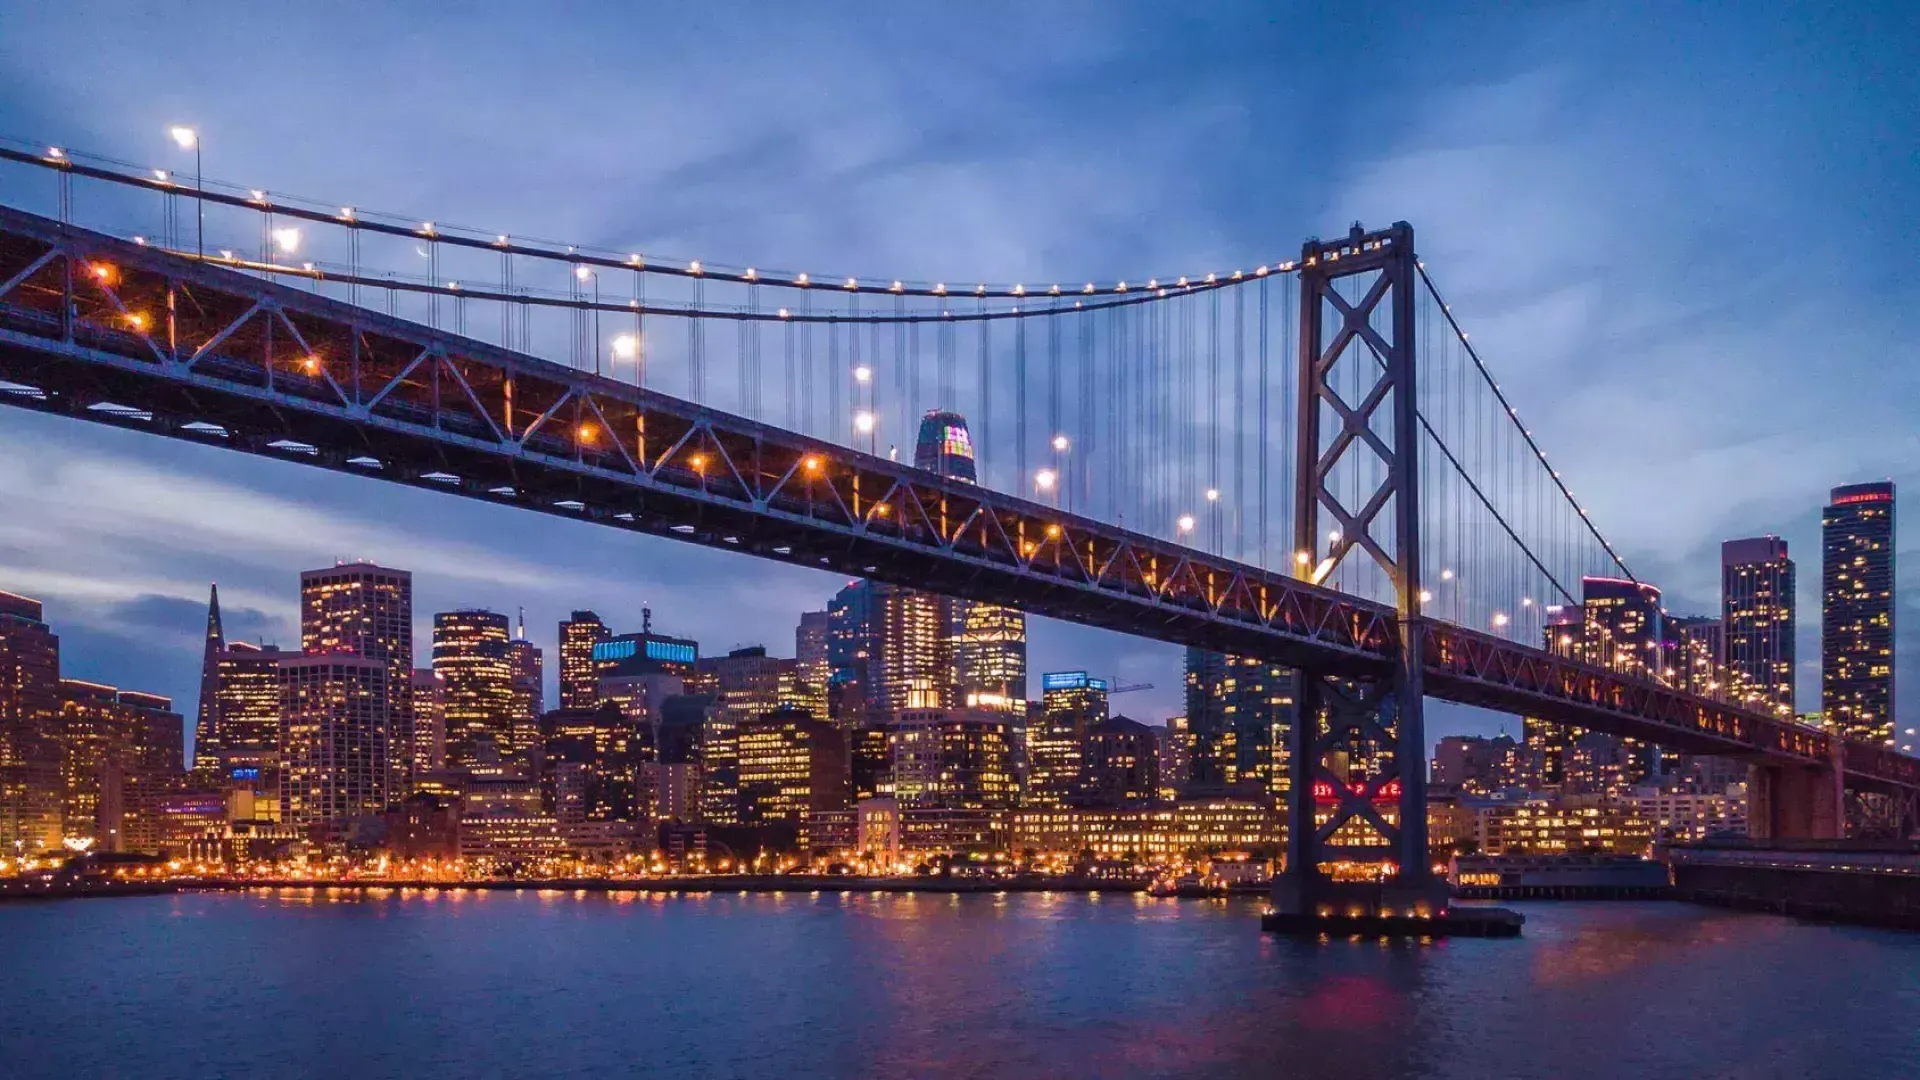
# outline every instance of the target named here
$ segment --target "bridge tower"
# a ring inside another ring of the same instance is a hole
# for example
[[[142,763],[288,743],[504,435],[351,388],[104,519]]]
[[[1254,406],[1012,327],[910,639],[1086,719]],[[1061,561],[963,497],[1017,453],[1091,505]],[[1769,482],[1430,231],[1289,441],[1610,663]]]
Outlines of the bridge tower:
[[[1400,221],[1385,230],[1365,231],[1357,223],[1343,239],[1305,243],[1300,266],[1298,446],[1294,512],[1295,573],[1315,583],[1331,581],[1345,562],[1373,563],[1388,584],[1397,608],[1400,650],[1391,676],[1356,678],[1335,669],[1301,669],[1295,719],[1289,733],[1288,841],[1285,872],[1274,880],[1273,905],[1280,916],[1426,916],[1444,910],[1444,890],[1432,875],[1427,851],[1425,734],[1423,720],[1419,458],[1415,294],[1418,267],[1412,226]],[[1326,872],[1330,863],[1379,864],[1385,873],[1376,881],[1336,881]],[[1331,809],[1327,821],[1315,821],[1321,804]]]

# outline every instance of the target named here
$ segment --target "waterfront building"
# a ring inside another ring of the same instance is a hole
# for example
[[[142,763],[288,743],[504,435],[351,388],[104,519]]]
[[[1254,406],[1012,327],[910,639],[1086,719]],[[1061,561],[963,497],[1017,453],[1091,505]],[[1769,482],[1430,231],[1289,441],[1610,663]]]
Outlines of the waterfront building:
[[[1717,790],[1676,790],[1656,785],[1644,785],[1633,790],[1623,802],[1636,816],[1650,823],[1656,841],[1688,843],[1712,837],[1746,838],[1747,832],[1747,793],[1745,783],[1734,783]]]
[[[589,610],[576,610],[558,626],[559,658],[559,706],[564,709],[593,708],[598,702],[598,668],[594,658],[594,647],[611,637],[611,631],[595,612]]]
[[[466,609],[435,614],[432,635],[432,670],[441,678],[446,730],[446,764],[453,769],[470,769],[481,764],[519,763],[513,731],[513,681],[508,620],[504,615],[486,610]]]
[[[1508,800],[1489,800],[1475,803],[1475,841],[1480,855],[1594,854],[1645,855],[1654,840],[1653,825],[1630,805],[1597,796],[1533,797]]]
[[[1844,735],[1912,750],[1913,737],[1896,733],[1894,721],[1894,486],[1890,481],[1835,487],[1822,517],[1822,710],[1827,727]]]
[[[1005,717],[988,711],[926,708],[901,710],[889,732],[893,797],[903,811],[1001,811],[1013,805],[1014,791]]]
[[[886,724],[863,724],[850,731],[851,781],[854,799],[866,799],[878,797],[892,797],[894,789],[891,726]]]
[[[872,591],[867,582],[855,580],[847,583],[830,601],[827,611],[827,646],[829,673],[830,716],[845,726],[867,720],[868,692],[870,685]]]
[[[201,722],[210,721],[214,741],[207,754],[211,758],[213,782],[232,780],[234,769],[253,769],[271,772],[278,768],[280,713],[279,664],[300,654],[267,646],[235,641],[216,653],[211,718],[203,708]],[[196,774],[200,774],[201,751],[196,744]]]
[[[62,838],[91,840],[95,850],[114,852],[151,848],[153,816],[158,799],[182,779],[183,722],[168,698],[75,679],[61,679]]]
[[[337,831],[353,818],[381,814],[389,804],[389,734],[393,729],[390,713],[395,696],[389,688],[390,666],[384,661],[347,652],[305,654],[281,661],[280,810],[283,823],[302,828],[321,826]]]
[[[799,708],[783,707],[740,722],[737,731],[738,824],[754,826],[789,825],[801,830],[800,844],[804,850],[810,843],[805,831],[813,814],[843,812],[850,806],[849,751],[846,733],[832,722]]]
[[[1043,673],[1040,721],[1028,729],[1028,766],[1024,805],[1037,807],[1064,805],[1078,791],[1087,734],[1109,717],[1108,681],[1091,677],[1085,671]]]
[[[1783,538],[1768,536],[1725,541],[1722,545],[1722,626],[1720,659],[1736,691],[1758,693],[1761,702],[1789,715],[1794,707],[1795,626],[1795,567]]]
[[[351,561],[301,573],[301,652],[309,654],[349,653],[380,662],[389,669],[382,689],[389,697],[380,710],[390,728],[383,737],[384,746],[403,749],[386,755],[390,774],[383,789],[397,798],[412,788],[412,756],[403,751],[414,743],[411,690],[414,655],[412,633],[412,574],[362,561]]]
[[[1076,804],[1088,806],[1120,807],[1158,801],[1161,796],[1158,743],[1155,729],[1124,716],[1112,716],[1092,726],[1085,737]]]
[[[0,855],[25,854],[61,849],[63,808],[59,639],[44,620],[41,602],[7,592],[0,592]]]
[[[1278,852],[1285,843],[1284,818],[1269,800],[1219,796],[1145,806],[1114,808],[1077,807],[1025,808],[1013,812],[1010,842],[1014,850],[1075,857],[1088,850],[1101,859],[1170,864],[1201,855],[1246,852]]]

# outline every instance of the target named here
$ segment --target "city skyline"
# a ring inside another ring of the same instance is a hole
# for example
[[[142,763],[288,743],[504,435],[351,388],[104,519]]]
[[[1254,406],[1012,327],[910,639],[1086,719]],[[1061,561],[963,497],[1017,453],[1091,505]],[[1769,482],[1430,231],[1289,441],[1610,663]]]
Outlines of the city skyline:
[[[1502,369],[1527,415],[1557,434],[1548,447],[1643,579],[1660,584],[1676,615],[1718,610],[1714,552],[1724,538],[1777,533],[1803,552],[1816,550],[1819,500],[1828,486],[1883,478],[1916,483],[1911,443],[1866,434],[1897,421],[1903,370],[1878,369],[1887,391],[1856,400],[1841,378],[1804,387],[1790,415],[1745,389],[1727,398],[1724,355],[1742,355],[1742,372],[1779,372],[1827,340],[1794,311],[1776,312],[1762,285],[1779,285],[1766,246],[1865,272],[1882,256],[1869,237],[1916,177],[1815,135],[1892,122],[1898,88],[1846,100],[1784,88],[1809,68],[1761,65],[1750,57],[1799,48],[1822,56],[1871,54],[1876,37],[1863,25],[1802,41],[1776,26],[1742,28],[1757,53],[1687,65],[1717,88],[1661,115],[1668,157],[1631,155],[1650,123],[1634,101],[1660,84],[1661,50],[1623,56],[1608,27],[1579,14],[1523,20],[1492,36],[1451,28],[1490,76],[1422,70],[1439,88],[1382,143],[1331,175],[1281,185],[1277,200],[1195,191],[1192,176],[1262,175],[1271,163],[1216,136],[1273,128],[1294,148],[1307,136],[1230,92],[1261,77],[1262,33],[1205,24],[1186,30],[1185,47],[1219,54],[1218,75],[1137,113],[1120,135],[1177,152],[1179,167],[1130,155],[1127,169],[1098,169],[1112,151],[1092,137],[1042,142],[1058,114],[1121,83],[1146,96],[1183,84],[1169,67],[1131,62],[1113,43],[1139,26],[1107,23],[1055,56],[1057,85],[1014,74],[989,91],[1025,123],[990,130],[942,111],[936,95],[881,93],[890,122],[877,130],[830,116],[819,133],[786,144],[761,120],[741,125],[740,142],[695,138],[651,109],[636,139],[662,154],[640,163],[589,138],[606,107],[534,126],[492,92],[451,76],[420,105],[448,111],[462,91],[506,119],[459,140],[426,133],[445,170],[415,170],[404,116],[295,142],[237,108],[199,71],[175,73],[150,103],[130,110],[84,91],[90,71],[138,71],[140,46],[181,31],[133,19],[112,28],[85,61],[54,68],[40,54],[7,52],[21,80],[0,94],[0,130],[75,133],[74,142],[165,159],[167,125],[187,118],[206,131],[209,173],[310,194],[338,193],[396,209],[444,206],[454,217],[587,241],[641,235],[652,249],[831,266],[973,271],[1018,279],[1270,250],[1355,217],[1407,216],[1492,354],[1540,359]],[[527,608],[537,644],[554,656],[546,628],[585,598],[601,608],[687,612],[678,632],[717,644],[784,641],[785,625],[756,626],[730,613],[779,606],[782,625],[835,583],[835,578],[329,477],[167,445],[19,413],[0,432],[0,495],[24,512],[0,537],[7,585],[61,609],[76,671],[131,683],[191,701],[193,653],[155,643],[200,625],[205,581],[227,581],[234,636],[294,639],[272,587],[274,567],[362,555],[440,579],[420,608]],[[1031,669],[1120,673],[1161,687],[1140,700],[1156,717],[1179,711],[1180,650],[1034,619]],[[1799,159],[1822,159],[1821,181],[1841,184],[1856,213],[1788,199],[1762,225],[1691,196],[1666,210],[1635,201],[1658,184],[1685,192],[1696,171],[1725,168],[1805,186]],[[1705,330],[1670,305],[1674,270],[1645,262],[1683,227],[1713,242],[1690,244],[1686,273],[1744,282]],[[854,57],[823,79],[901,86],[914,36],[903,29],[902,60],[882,60],[882,48],[835,42],[827,54]],[[1822,121],[1764,138],[1720,118],[1764,102]],[[1818,630],[1803,616],[1797,650],[1799,709],[1816,708]],[[1436,706],[1432,732],[1517,730],[1518,722]],[[1871,355],[1896,341],[1876,319],[1857,318],[1838,356]],[[1647,176],[1615,190],[1579,179],[1591,164],[1632,158]],[[621,72],[662,91],[714,54],[697,50],[648,72]],[[18,42],[79,33],[61,12],[24,12]],[[1174,205],[1148,232],[1100,227],[1127,206]],[[1624,291],[1628,331],[1596,334],[1596,296]],[[1597,403],[1658,440],[1602,440]],[[1572,134],[1554,126],[1598,84],[1613,90]],[[1359,117],[1378,104],[1332,101],[1299,81],[1285,91]],[[303,60],[335,76],[356,61],[320,43]],[[1905,618],[1896,654],[1911,673],[1920,619]],[[1724,32],[1703,19],[1663,47],[1678,50]],[[840,229],[801,222],[799,207],[835,207]],[[1816,574],[1800,574],[1798,610],[1818,611]],[[1025,180],[1072,181],[1092,168],[1119,189]],[[1898,597],[1910,604],[1917,561],[1908,554]],[[762,52],[720,24],[721,47]],[[585,26],[528,40],[578,42]],[[1721,400],[1718,413],[1689,413],[1691,399]],[[934,64],[937,91],[964,86]],[[750,107],[725,101],[709,107],[752,119]],[[566,184],[567,200],[521,199]],[[1341,26],[1390,41],[1403,30]],[[1840,311],[1866,301],[1835,287]],[[48,461],[46,475],[19,469],[24,460]],[[318,107],[297,87],[291,109]],[[611,57],[586,48],[602,75]],[[1662,371],[1649,392],[1632,380]],[[776,53],[776,71],[803,65]],[[82,557],[107,570],[77,573]]]

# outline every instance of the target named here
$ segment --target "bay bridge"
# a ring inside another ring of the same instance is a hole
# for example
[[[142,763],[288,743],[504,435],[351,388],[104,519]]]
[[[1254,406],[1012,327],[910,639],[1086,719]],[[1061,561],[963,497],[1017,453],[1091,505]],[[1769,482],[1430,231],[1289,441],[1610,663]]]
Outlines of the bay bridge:
[[[1282,912],[1324,910],[1344,895],[1327,868],[1347,858],[1386,863],[1385,908],[1424,916],[1440,906],[1427,852],[1425,699],[1430,697],[1749,762],[1753,831],[1779,837],[1840,837],[1848,792],[1888,795],[1912,815],[1920,760],[1798,722],[1699,655],[1590,654],[1553,647],[1549,627],[1591,575],[1638,581],[1554,467],[1429,277],[1409,224],[1361,228],[1249,265],[1058,283],[935,281],[783,271],[549,242],[206,182],[47,146],[0,145],[0,403],[942,593],[1182,645],[1251,656],[1299,669],[1298,719],[1288,731],[1287,863],[1274,895]],[[897,441],[930,409],[958,409],[974,419],[979,483],[948,479],[898,461]],[[1357,775],[1344,752],[1359,741],[1377,749]]]

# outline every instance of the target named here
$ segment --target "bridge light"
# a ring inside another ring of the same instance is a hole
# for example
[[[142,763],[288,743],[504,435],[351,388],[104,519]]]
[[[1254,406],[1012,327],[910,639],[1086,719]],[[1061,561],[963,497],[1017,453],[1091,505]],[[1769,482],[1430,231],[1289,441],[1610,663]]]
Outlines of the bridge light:
[[[1454,579],[1455,575],[1451,569],[1443,569],[1441,576],[1442,581],[1449,581]]]
[[[790,312],[788,308],[783,307],[778,310],[778,317],[782,319],[786,319],[790,318]]]
[[[1419,593],[1419,599],[1422,604],[1432,602],[1433,595],[1430,591],[1422,589]]]
[[[198,136],[195,129],[185,126],[171,126],[168,134],[181,150],[193,149],[198,144]]]
[[[574,274],[577,280],[584,282],[588,280],[592,277],[593,272],[591,268],[585,265],[578,265],[575,269]]]
[[[1057,452],[1065,452],[1069,450],[1070,446],[1070,439],[1064,434],[1056,434],[1051,441],[1052,448]]]
[[[145,331],[149,323],[148,317],[141,313],[130,313],[125,316],[127,322],[131,328],[137,331]]]
[[[689,460],[689,464],[694,471],[699,472],[703,471],[706,461],[705,457],[701,454],[693,454]]]
[[[1524,597],[1522,601],[1522,607],[1532,607],[1534,602],[1530,597]]]
[[[115,281],[115,269],[111,264],[103,262],[97,262],[90,265],[91,273],[104,285],[112,285]]]
[[[222,249],[219,254],[223,260],[231,261],[235,261],[234,253],[232,250]]]
[[[844,287],[849,290],[854,290],[858,288],[857,280],[853,277],[845,278]]]
[[[301,240],[301,230],[295,226],[272,229],[271,236],[274,246],[283,254],[293,254],[298,250]]]
[[[809,455],[804,458],[802,463],[804,468],[810,472],[816,472],[820,469],[821,461],[817,456]]]
[[[859,365],[853,371],[853,376],[856,382],[862,383],[866,383],[870,381],[872,377],[872,369],[865,365]]]
[[[855,413],[854,420],[855,430],[862,434],[869,434],[875,429],[876,419],[873,413],[865,410]]]
[[[1058,479],[1057,473],[1051,469],[1042,469],[1035,472],[1034,481],[1036,488],[1042,491],[1049,491],[1053,489]]]
[[[66,156],[65,151],[61,148],[56,146],[54,147],[49,147],[47,153],[48,158],[55,161],[60,161],[64,160]]]
[[[313,374],[317,373],[320,367],[320,361],[318,357],[313,355],[308,355],[303,362],[303,367],[307,374]]]
[[[1296,552],[1295,559],[1296,563],[1303,566],[1310,564],[1311,560],[1311,556],[1309,552],[1303,550]]]
[[[640,348],[640,339],[637,334],[629,333],[623,333],[615,337],[612,341],[612,351],[614,358],[622,360],[633,360],[638,356]]]
[[[1342,538],[1342,533],[1337,529],[1329,532],[1328,539],[1330,543],[1335,544],[1339,543]]]
[[[1205,492],[1205,497],[1208,502],[1217,502],[1220,494],[1217,488],[1208,488]]]
[[[152,171],[156,179],[162,183],[167,183],[169,180],[169,172],[164,169],[156,169]]]
[[[1495,612],[1492,618],[1492,622],[1495,627],[1503,627],[1507,625],[1509,621],[1509,617],[1503,612]]]
[[[431,220],[423,223],[419,231],[424,235],[431,237],[435,235],[435,225]]]
[[[886,516],[890,513],[890,508],[889,504],[883,502],[875,505],[874,512],[877,516]]]
[[[689,264],[689,272],[696,275],[702,274],[704,272],[702,264],[700,260],[692,260]]]
[[[1046,535],[1050,538],[1056,538],[1060,536],[1061,530],[1058,524],[1049,524],[1046,529]]]
[[[1176,521],[1177,532],[1184,533],[1192,531],[1195,526],[1195,518],[1190,514],[1181,514]]]
[[[590,443],[594,441],[596,436],[596,429],[590,424],[582,423],[578,429],[578,435],[579,441],[586,443]]]
[[[355,212],[353,207],[347,206],[342,206],[338,215],[340,219],[350,222],[354,220]]]

